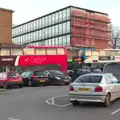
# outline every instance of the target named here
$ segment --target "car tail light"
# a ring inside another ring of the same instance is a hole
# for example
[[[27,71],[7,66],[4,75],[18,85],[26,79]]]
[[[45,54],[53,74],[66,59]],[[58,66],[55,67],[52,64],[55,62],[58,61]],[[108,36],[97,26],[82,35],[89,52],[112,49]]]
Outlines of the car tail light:
[[[101,86],[97,86],[95,89],[95,92],[103,92],[103,88]]]
[[[32,76],[33,79],[37,77],[36,76]]]
[[[74,91],[74,90],[73,86],[70,86],[69,89],[69,91]]]

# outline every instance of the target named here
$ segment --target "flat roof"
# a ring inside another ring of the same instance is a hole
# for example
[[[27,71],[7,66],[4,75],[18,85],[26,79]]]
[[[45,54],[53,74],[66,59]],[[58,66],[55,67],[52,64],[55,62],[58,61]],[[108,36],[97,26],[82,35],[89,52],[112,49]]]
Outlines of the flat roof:
[[[34,21],[47,16],[60,11],[64,10],[68,8],[74,8],[78,9],[85,10],[88,12],[97,13],[105,15],[109,15],[106,13],[100,12],[93,10],[83,8],[70,5],[66,7],[65,7],[50,13],[44,15],[31,20],[18,25],[12,27],[12,29],[16,28],[23,25]]]
[[[11,13],[15,12],[13,10],[0,7],[0,10],[4,11],[13,12]]]

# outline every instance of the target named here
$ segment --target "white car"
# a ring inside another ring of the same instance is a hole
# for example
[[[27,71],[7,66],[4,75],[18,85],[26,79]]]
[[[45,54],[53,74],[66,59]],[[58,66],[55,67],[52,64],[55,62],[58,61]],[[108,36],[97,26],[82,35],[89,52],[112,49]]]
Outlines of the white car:
[[[82,75],[76,79],[73,83],[70,84],[69,89],[69,94],[70,100],[73,105],[77,105],[81,102],[95,102],[104,103],[105,106],[109,106],[111,102],[112,101],[118,98],[120,98],[120,83],[117,79],[113,74],[101,73],[90,73],[92,74],[88,74]]]

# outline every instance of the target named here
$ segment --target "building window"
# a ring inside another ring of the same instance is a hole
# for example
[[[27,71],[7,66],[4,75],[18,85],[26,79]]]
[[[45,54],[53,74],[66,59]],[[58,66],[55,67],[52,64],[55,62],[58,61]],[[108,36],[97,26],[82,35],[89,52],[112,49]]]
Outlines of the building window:
[[[41,28],[41,23],[42,25],[41,20],[42,19],[39,19],[38,22],[38,28]]]
[[[50,14],[48,17],[48,25],[51,25],[52,23],[52,19]]]
[[[63,44],[63,46],[66,46],[67,41],[66,36],[62,36]]]
[[[55,22],[55,14],[52,14],[52,24],[56,23]]]
[[[55,35],[58,35],[59,31],[58,33],[58,25],[55,25]]]
[[[66,15],[67,19],[70,19],[70,8],[68,8],[66,12],[67,12]]]
[[[50,27],[49,26],[48,31],[49,36],[47,37],[51,37],[52,35],[52,27]]]
[[[63,46],[63,41],[62,37],[59,37],[59,46]]]
[[[66,42],[67,40],[66,45],[70,45],[70,35],[67,35]]]
[[[59,35],[63,34],[62,33],[62,24],[59,24]]]
[[[62,24],[63,26],[62,27],[63,31],[62,29],[63,33],[63,34],[67,32],[66,27],[67,29],[66,25],[66,22]]]
[[[52,36],[54,36],[55,31],[55,27],[53,25],[52,30]]]
[[[62,16],[62,11],[60,11],[59,14],[59,22],[64,21],[62,20],[63,14]]]
[[[59,21],[59,13],[57,13],[59,12],[55,13],[55,23],[58,23]]]
[[[66,20],[66,10],[67,9],[63,10],[63,21]]]
[[[70,31],[70,22],[67,22],[67,28],[66,32],[69,33]]]
[[[44,18],[41,18],[41,27],[44,27]]]

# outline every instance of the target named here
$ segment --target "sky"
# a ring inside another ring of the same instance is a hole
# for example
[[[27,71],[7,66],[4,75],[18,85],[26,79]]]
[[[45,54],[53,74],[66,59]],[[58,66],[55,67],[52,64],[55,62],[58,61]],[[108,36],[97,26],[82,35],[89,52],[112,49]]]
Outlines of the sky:
[[[54,11],[65,7],[71,5],[75,6],[89,9],[94,10],[95,10],[103,12],[108,13],[111,19],[112,23],[118,26],[120,26],[120,14],[119,16],[120,7],[119,9],[120,4],[120,0],[1,0],[0,3],[0,7],[5,8],[11,9],[15,11],[13,14],[13,24],[17,25],[28,21],[30,20],[41,16]]]

